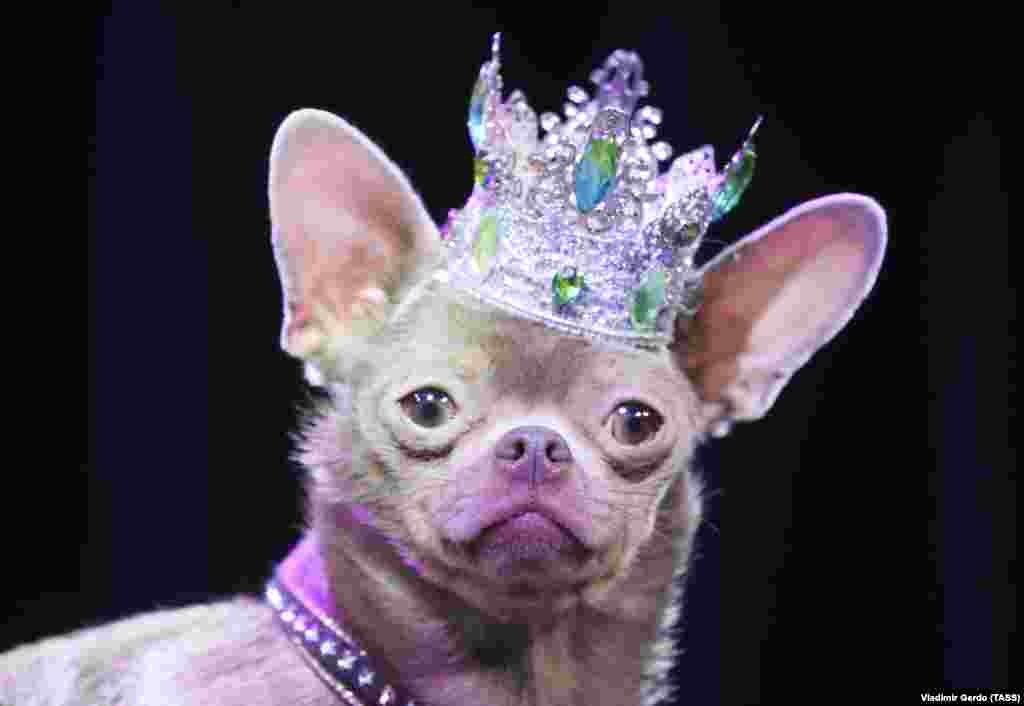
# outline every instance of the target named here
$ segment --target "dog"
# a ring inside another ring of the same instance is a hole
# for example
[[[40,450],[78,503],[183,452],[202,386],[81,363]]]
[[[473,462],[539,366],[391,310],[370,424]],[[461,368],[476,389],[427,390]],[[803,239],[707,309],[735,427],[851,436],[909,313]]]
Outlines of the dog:
[[[690,465],[697,447],[735,422],[760,419],[796,370],[843,327],[873,287],[888,239],[885,213],[869,196],[838,194],[803,203],[730,247],[698,270],[703,296],[694,313],[673,320],[666,346],[646,347],[585,335],[495,305],[454,286],[442,272],[447,246],[408,180],[361,131],[331,113],[306,109],[290,114],[278,130],[271,152],[269,191],[275,253],[284,292],[283,350],[305,365],[308,379],[329,393],[307,420],[299,457],[306,470],[308,530],[278,567],[265,595],[150,613],[15,649],[0,657],[0,705],[89,704],[168,706],[243,706],[356,704],[458,706],[614,706],[663,703],[673,691],[668,677],[677,649],[670,631],[680,616],[682,582],[701,515],[701,481]],[[481,79],[492,80],[497,58]]]

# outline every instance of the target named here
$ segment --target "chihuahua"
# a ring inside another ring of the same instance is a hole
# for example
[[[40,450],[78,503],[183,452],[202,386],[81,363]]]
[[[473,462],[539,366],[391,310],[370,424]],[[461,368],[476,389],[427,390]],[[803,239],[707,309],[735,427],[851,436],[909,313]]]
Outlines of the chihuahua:
[[[91,704],[166,706],[241,706],[359,704],[442,706],[614,706],[664,703],[673,691],[668,675],[677,651],[671,631],[680,614],[682,582],[701,515],[701,482],[690,466],[697,446],[732,423],[764,416],[791,375],[847,322],[874,284],[886,243],[886,215],[870,197],[841,193],[802,204],[730,247],[701,268],[703,299],[695,314],[675,319],[668,346],[646,348],[585,336],[492,305],[436,277],[445,249],[438,229],[404,176],[363,133],[331,113],[301,109],[280,126],[271,152],[269,190],[275,252],[284,291],[283,349],[304,364],[310,381],[329,393],[307,421],[299,455],[306,472],[308,530],[277,570],[265,596],[155,612],[18,648],[0,657],[0,705]]]

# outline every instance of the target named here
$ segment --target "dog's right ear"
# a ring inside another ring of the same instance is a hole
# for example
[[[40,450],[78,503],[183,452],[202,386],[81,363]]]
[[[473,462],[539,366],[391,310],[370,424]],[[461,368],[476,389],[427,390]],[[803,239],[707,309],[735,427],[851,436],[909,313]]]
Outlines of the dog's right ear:
[[[759,419],[770,409],[790,377],[847,323],[875,284],[887,243],[887,220],[883,208],[871,198],[857,194],[835,194],[801,204],[720,253],[703,267],[704,301],[693,319],[678,317],[675,351],[680,365],[694,383],[700,398],[720,421]]]
[[[346,340],[368,337],[385,318],[418,267],[438,252],[440,240],[437,229],[404,175],[366,136],[340,118],[328,112],[306,109],[291,113],[276,132],[270,158],[269,193],[274,252],[284,292],[284,319],[280,345],[290,354],[318,367],[334,357]]]

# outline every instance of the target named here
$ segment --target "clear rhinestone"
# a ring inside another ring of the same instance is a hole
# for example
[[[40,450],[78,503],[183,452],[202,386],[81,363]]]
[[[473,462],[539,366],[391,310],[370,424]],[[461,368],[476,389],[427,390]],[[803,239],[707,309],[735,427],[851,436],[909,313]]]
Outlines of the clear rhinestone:
[[[660,161],[667,161],[672,155],[672,147],[667,142],[661,141],[652,145],[651,150],[656,159]]]
[[[306,630],[307,624],[305,617],[299,615],[293,623],[293,627],[296,632],[302,632]]]
[[[576,151],[572,145],[559,143],[551,146],[545,149],[544,155],[547,161],[547,169],[551,171],[555,171],[572,164],[575,159]]]
[[[607,76],[607,71],[601,67],[597,69],[593,70],[590,76],[590,81],[595,84],[600,85],[606,80]]]
[[[569,118],[573,118],[578,114],[579,110],[575,104],[571,103],[566,103],[563,108],[564,114]]]
[[[319,638],[319,631],[315,628],[310,628],[305,631],[305,637],[308,642],[316,642]]]
[[[526,194],[525,205],[528,215],[538,219],[543,217],[544,213],[544,209],[541,200],[541,196],[542,192],[535,188]],[[516,242],[514,246],[520,245]]]
[[[267,588],[266,593],[266,597],[271,606],[280,611],[283,607],[284,602],[283,597],[279,590],[275,587],[272,586]]]
[[[531,194],[533,204],[540,209],[541,214],[553,208],[563,197],[560,193],[537,187]]]
[[[625,113],[618,109],[612,108],[607,108],[598,113],[595,117],[593,124],[594,129],[600,132],[617,132],[624,131],[626,127],[628,117]]]
[[[285,624],[290,623],[296,619],[296,613],[291,610],[286,610],[280,614],[281,619]]]
[[[606,231],[611,227],[611,220],[606,211],[594,211],[587,215],[585,222],[589,231],[594,233]]]
[[[640,116],[642,119],[655,125],[661,125],[663,114],[660,108],[652,106],[645,106],[640,112]]]
[[[641,132],[644,138],[649,140],[654,138],[657,134],[657,130],[654,126],[649,124],[644,124],[641,129]]]
[[[511,105],[510,111],[512,120],[505,125],[509,136],[514,142],[531,147],[536,139],[538,120],[536,115],[526,102],[522,101]]]
[[[327,640],[322,643],[320,648],[321,654],[325,656],[329,656],[333,655],[337,653],[337,643],[332,640]]]
[[[539,181],[537,186],[540,190],[553,193],[557,193],[564,190],[563,182],[554,177],[549,176]]]
[[[568,96],[570,101],[576,104],[581,104],[586,103],[589,99],[587,92],[581,87],[573,85],[568,88]]]
[[[560,124],[561,120],[559,116],[552,112],[545,112],[540,117],[540,121],[542,128],[546,131],[551,131]]]
[[[346,650],[342,657],[338,659],[337,664],[341,669],[347,670],[351,670],[357,661],[357,656],[349,650]]]
[[[365,668],[363,668],[360,672],[357,678],[359,686],[365,687],[370,685],[374,682],[375,675],[373,672]]]
[[[654,175],[655,169],[654,165],[637,159],[632,159],[628,164],[626,168],[628,169],[627,178],[630,182],[644,182],[645,187],[647,182]]]
[[[640,215],[641,211],[641,205],[637,199],[623,198],[619,201],[618,208],[618,212],[624,217],[632,219]]]
[[[502,197],[509,198],[513,198],[517,199],[522,196],[523,190],[523,185],[521,180],[517,178],[510,178],[501,182],[499,192]]]
[[[383,690],[379,699],[380,706],[387,706],[394,703],[396,697],[394,689],[389,684]]]

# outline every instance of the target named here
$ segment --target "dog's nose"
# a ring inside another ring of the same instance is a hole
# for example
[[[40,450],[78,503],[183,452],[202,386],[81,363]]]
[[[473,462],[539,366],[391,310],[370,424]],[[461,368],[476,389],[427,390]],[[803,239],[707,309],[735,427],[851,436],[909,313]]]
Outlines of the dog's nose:
[[[553,482],[563,477],[573,459],[567,443],[561,435],[550,429],[538,426],[522,426],[507,432],[498,442],[495,448],[495,455],[499,469],[515,481],[537,484]]]

